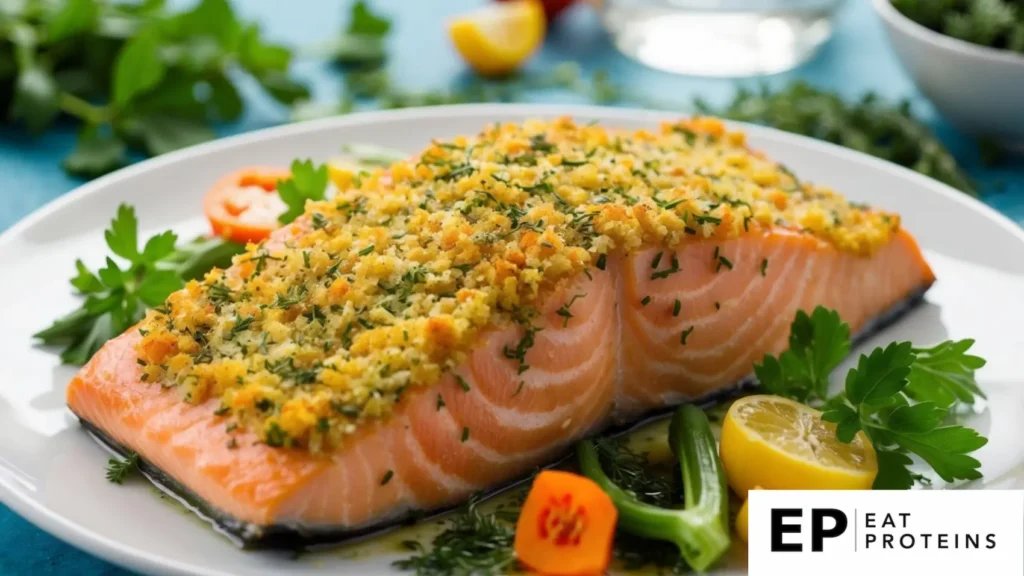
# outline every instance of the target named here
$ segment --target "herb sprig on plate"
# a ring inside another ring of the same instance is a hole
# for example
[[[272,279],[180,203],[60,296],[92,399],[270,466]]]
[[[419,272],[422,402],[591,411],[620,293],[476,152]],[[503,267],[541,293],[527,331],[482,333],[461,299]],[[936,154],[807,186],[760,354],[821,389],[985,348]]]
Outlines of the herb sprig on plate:
[[[133,207],[122,203],[104,234],[107,246],[113,255],[107,255],[104,267],[94,272],[78,259],[75,264],[77,273],[69,282],[84,299],[81,307],[55,320],[50,326],[33,335],[44,344],[65,346],[60,359],[66,364],[83,365],[104,343],[122,333],[142,318],[147,307],[158,307],[173,292],[181,288],[185,281],[201,276],[215,266],[228,266],[232,256],[243,251],[243,246],[216,240],[198,240],[177,248],[177,236],[169,230],[150,238],[139,249],[138,222]]]
[[[126,478],[139,471],[139,458],[138,454],[134,452],[130,452],[123,460],[116,457],[111,457],[108,461],[106,477],[109,482],[116,484],[122,484]]]
[[[878,489],[906,489],[922,478],[911,470],[911,453],[924,461],[946,482],[981,478],[979,461],[968,455],[986,444],[987,440],[975,430],[949,422],[952,407],[959,401],[969,405],[984,397],[974,378],[974,372],[986,364],[982,358],[968,354],[973,340],[948,341],[930,348],[916,348],[909,342],[895,342],[860,356],[857,366],[846,375],[844,391],[828,397],[828,376],[850,350],[849,329],[836,312],[819,307],[810,315],[799,311],[791,327],[790,349],[777,357],[766,355],[761,364],[755,366],[755,373],[762,386],[770,393],[823,407],[822,419],[836,424],[836,437],[843,442],[851,442],[858,431],[865,431],[877,453],[879,469],[874,485]]]

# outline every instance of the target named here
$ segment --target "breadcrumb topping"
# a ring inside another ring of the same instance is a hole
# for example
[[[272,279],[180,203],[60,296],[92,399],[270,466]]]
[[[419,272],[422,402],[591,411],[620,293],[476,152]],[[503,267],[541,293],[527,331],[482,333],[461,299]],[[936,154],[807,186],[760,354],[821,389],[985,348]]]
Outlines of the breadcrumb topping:
[[[492,125],[475,137],[433,142],[416,157],[370,174],[332,167],[331,176],[339,191],[331,200],[308,203],[305,216],[269,241],[248,247],[228,271],[212,270],[202,282],[193,281],[144,318],[138,352],[144,379],[180,390],[185,402],[200,403],[218,397],[226,427],[254,429],[269,446],[302,447],[318,453],[337,446],[364,421],[387,416],[408,388],[428,386],[465,360],[484,328],[518,323],[525,328],[523,342],[504,353],[521,370],[535,330],[531,323],[537,303],[560,283],[593,267],[603,268],[606,254],[655,246],[669,249],[710,238],[731,238],[773,227],[803,231],[852,253],[869,256],[899,228],[898,216],[851,203],[830,190],[799,181],[783,166],[747,149],[743,133],[729,132],[717,119],[697,118],[661,125],[659,132],[613,130],[564,118],[555,121]]]

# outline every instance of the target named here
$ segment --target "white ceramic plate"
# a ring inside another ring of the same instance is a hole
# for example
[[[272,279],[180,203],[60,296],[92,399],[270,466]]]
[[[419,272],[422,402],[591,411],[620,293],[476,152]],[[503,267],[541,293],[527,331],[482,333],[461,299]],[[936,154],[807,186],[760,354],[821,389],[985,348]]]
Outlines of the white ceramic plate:
[[[106,255],[102,232],[121,201],[136,205],[144,236],[171,227],[187,236],[204,230],[199,203],[207,187],[224,172],[249,164],[287,164],[296,156],[325,160],[347,143],[371,143],[414,152],[433,138],[475,133],[486,123],[571,114],[581,121],[596,120],[612,126],[651,127],[668,114],[608,108],[505,105],[478,105],[365,114],[277,128],[215,142],[145,162],[90,183],[29,216],[0,237],[0,428],[0,496],[5,504],[46,531],[103,558],[143,572],[177,574],[384,574],[393,557],[319,553],[292,559],[284,555],[240,551],[200,521],[158,497],[152,487],[142,482],[113,486],[103,477],[107,455],[65,410],[64,390],[75,369],[60,365],[55,350],[35,346],[30,335],[77,304],[67,282],[77,256],[93,267]],[[1003,216],[956,191],[916,173],[832,145],[763,128],[746,127],[751,145],[786,163],[804,179],[827,184],[855,199],[902,213],[906,227],[919,239],[939,279],[924,304],[866,346],[907,338],[922,346],[949,338],[976,338],[976,352],[990,361],[977,377],[990,399],[989,410],[969,422],[991,439],[979,453],[986,479],[971,488],[1024,488],[1024,401],[1021,356],[1024,339],[1024,233]]]

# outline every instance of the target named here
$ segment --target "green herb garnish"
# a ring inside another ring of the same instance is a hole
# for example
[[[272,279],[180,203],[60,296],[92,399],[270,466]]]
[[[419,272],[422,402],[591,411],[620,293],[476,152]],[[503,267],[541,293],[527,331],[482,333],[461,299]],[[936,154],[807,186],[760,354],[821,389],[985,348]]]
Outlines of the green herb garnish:
[[[308,200],[317,201],[324,200],[329,180],[328,169],[326,165],[314,165],[311,160],[294,160],[291,166],[291,177],[286,180],[278,181],[277,188],[280,197],[289,209],[279,217],[279,221],[283,224],[291,223],[305,212],[306,204]],[[323,226],[327,224],[326,219],[321,215]],[[317,221],[314,219],[314,227]]]
[[[112,456],[108,461],[106,476],[107,480],[113,483],[120,485],[130,475],[138,471],[139,461],[139,457],[137,453],[133,452],[129,452],[124,460]]]
[[[108,255],[104,267],[93,273],[81,260],[76,261],[77,274],[70,281],[77,293],[85,297],[81,307],[53,322],[49,327],[33,335],[45,344],[66,346],[60,357],[64,363],[82,365],[105,343],[141,320],[147,307],[159,307],[171,293],[181,288],[185,281],[200,276],[213,267],[229,265],[232,256],[244,250],[240,245],[221,242],[201,240],[176,248],[177,236],[168,230],[147,240],[142,249],[138,247],[137,220],[133,206],[122,204],[104,234],[108,248],[119,261]]]
[[[976,397],[984,397],[974,378],[974,371],[984,365],[984,359],[967,354],[973,340],[949,341],[927,349],[914,348],[910,342],[893,343],[860,356],[857,366],[847,374],[843,391],[831,397],[827,396],[829,375],[850,350],[849,329],[835,312],[818,306],[811,315],[799,311],[791,329],[790,348],[777,358],[766,355],[762,364],[755,366],[755,374],[768,392],[823,407],[823,420],[835,423],[837,439],[850,443],[858,431],[865,431],[878,456],[879,471],[874,484],[875,489],[906,489],[922,478],[910,471],[911,454],[917,455],[947,482],[981,478],[980,463],[968,454],[985,445],[988,441],[974,430],[958,425],[946,425],[954,401],[973,403]]]

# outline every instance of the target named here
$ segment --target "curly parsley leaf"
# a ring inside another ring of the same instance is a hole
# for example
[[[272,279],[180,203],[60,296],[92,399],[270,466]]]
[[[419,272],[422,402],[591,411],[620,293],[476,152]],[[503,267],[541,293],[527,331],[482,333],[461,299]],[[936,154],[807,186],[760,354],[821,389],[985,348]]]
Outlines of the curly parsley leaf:
[[[873,489],[886,490],[904,490],[912,488],[916,480],[910,469],[914,461],[902,451],[894,450],[876,449],[876,455],[878,463],[878,473],[873,485]]]
[[[111,222],[110,226],[104,233],[106,244],[114,254],[135,263],[139,257],[137,245],[137,228],[138,224],[134,207],[122,203],[118,208],[115,218]],[[116,264],[108,257],[107,262],[109,267],[117,268]]]
[[[138,471],[139,459],[138,454],[134,452],[130,452],[124,460],[112,456],[108,461],[106,476],[107,480],[111,482],[119,485],[131,474]]]
[[[286,47],[267,42],[256,24],[239,19],[228,0],[197,0],[184,9],[167,2],[117,2],[106,0],[64,0],[40,3],[10,2],[9,21],[0,27],[0,67],[0,91],[0,102],[9,103],[6,120],[32,133],[44,132],[60,115],[79,123],[79,143],[62,164],[69,173],[91,178],[124,166],[130,158],[128,150],[153,156],[212,138],[214,123],[241,117],[245,104],[238,91],[243,73],[250,75],[271,97],[287,105],[308,96],[308,89],[287,74],[293,52]]]
[[[987,440],[974,430],[959,425],[942,426],[949,416],[949,409],[934,402],[910,403],[904,393],[908,383],[908,378],[917,359],[909,341],[876,348],[869,354],[860,356],[857,367],[848,373],[844,392],[829,400],[821,419],[836,424],[837,439],[849,443],[860,429],[866,432],[879,456],[879,472],[874,487],[909,487],[913,482],[909,454],[916,455],[926,463],[946,482],[980,479],[980,462],[968,454],[984,446]]]
[[[72,286],[84,299],[79,308],[57,319],[48,327],[36,333],[33,337],[48,345],[65,345],[60,359],[67,364],[84,364],[105,343],[141,320],[146,308],[161,305],[170,294],[182,287],[185,281],[201,276],[215,266],[224,267],[230,264],[231,257],[243,250],[242,246],[217,240],[193,242],[176,248],[177,236],[169,230],[148,239],[140,252],[138,244],[137,219],[133,208],[122,203],[104,234],[108,248],[122,263],[107,255],[104,267],[93,273],[80,259],[75,261],[76,273],[70,280]]]
[[[970,455],[988,441],[974,430],[958,425],[947,425],[951,407],[957,402],[972,404],[978,396],[984,397],[974,378],[975,371],[986,364],[982,358],[968,354],[974,340],[948,341],[929,348],[914,348],[910,342],[895,342],[860,356],[856,366],[847,373],[843,393],[827,397],[828,377],[850,349],[850,327],[843,323],[836,312],[818,306],[810,315],[799,311],[791,327],[789,349],[777,357],[766,355],[761,364],[755,366],[755,374],[767,392],[822,406],[822,420],[835,424],[836,439],[849,444],[861,430],[868,436],[878,455],[879,471],[874,487],[881,489],[904,489],[927,479],[911,471],[914,456],[920,458],[947,482],[980,478],[980,463]]]
[[[841,320],[837,312],[819,306],[810,315],[799,310],[791,326],[788,350],[782,353],[778,359],[767,354],[760,365],[755,365],[755,374],[762,385],[771,393],[805,402],[826,399],[828,391],[829,375],[850,351],[850,330],[848,325]]]
[[[290,223],[305,212],[305,207],[308,200],[318,201],[325,199],[329,178],[327,165],[316,165],[310,160],[301,161],[295,160],[291,166],[291,178],[279,181],[277,187],[281,199],[289,209],[278,218],[282,224]]]
[[[163,78],[166,73],[166,67],[160,56],[160,41],[154,31],[147,30],[137,34],[128,42],[120,53],[115,63],[112,91],[114,102],[123,107],[136,96],[154,88]]]
[[[930,348],[914,349],[916,360],[911,368],[906,389],[907,395],[917,401],[931,401],[945,407],[951,406],[955,403],[973,404],[976,397],[986,398],[975,379],[974,372],[985,365],[985,359],[966,353],[975,343],[970,339],[956,341],[947,341]]]
[[[863,404],[874,405],[882,404],[903,389],[907,382],[906,377],[910,372],[910,368],[913,358],[911,342],[894,343],[884,348],[877,348],[868,355],[861,355],[857,366],[848,373],[845,386],[846,398],[855,405]]]

